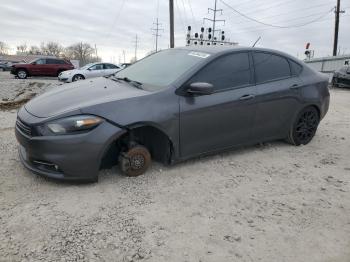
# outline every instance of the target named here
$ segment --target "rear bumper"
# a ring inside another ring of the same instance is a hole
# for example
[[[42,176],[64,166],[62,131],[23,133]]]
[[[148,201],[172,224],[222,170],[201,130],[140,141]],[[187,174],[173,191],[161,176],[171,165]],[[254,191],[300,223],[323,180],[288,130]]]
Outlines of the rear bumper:
[[[125,133],[126,131],[106,121],[93,130],[87,133],[74,135],[50,136],[45,137],[41,136],[35,137],[30,137],[25,134],[16,126],[15,131],[16,137],[19,143],[19,153],[20,159],[24,166],[31,171],[42,176],[62,180],[97,181],[101,161],[104,154],[112,142]]]

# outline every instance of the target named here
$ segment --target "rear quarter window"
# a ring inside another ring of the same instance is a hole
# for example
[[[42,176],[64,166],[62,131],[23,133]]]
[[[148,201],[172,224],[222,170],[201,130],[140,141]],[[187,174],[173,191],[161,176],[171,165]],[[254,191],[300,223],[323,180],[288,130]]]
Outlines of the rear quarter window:
[[[293,76],[297,76],[300,75],[301,71],[302,73],[303,67],[301,65],[291,60],[289,60],[291,69],[291,72]]]

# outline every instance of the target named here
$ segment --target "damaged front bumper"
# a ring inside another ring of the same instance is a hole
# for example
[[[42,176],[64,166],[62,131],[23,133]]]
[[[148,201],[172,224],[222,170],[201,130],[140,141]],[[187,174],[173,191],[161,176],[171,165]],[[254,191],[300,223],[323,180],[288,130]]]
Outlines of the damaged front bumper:
[[[102,158],[110,145],[126,132],[125,130],[112,124],[106,120],[97,127],[89,132],[71,135],[49,136],[31,136],[23,132],[23,127],[16,125],[15,131],[16,137],[20,145],[19,150],[20,160],[26,168],[35,173],[46,177],[63,180],[76,180],[97,181],[99,171]],[[21,119],[23,123],[26,120]]]

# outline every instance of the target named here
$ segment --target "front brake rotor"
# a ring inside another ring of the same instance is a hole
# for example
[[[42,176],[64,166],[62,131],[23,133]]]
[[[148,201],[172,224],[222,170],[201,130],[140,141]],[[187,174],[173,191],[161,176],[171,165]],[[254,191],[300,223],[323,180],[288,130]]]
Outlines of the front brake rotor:
[[[151,156],[147,148],[143,146],[137,145],[124,152],[122,152],[119,157],[119,166],[123,173],[127,175],[128,176],[138,176],[146,172],[151,163]]]

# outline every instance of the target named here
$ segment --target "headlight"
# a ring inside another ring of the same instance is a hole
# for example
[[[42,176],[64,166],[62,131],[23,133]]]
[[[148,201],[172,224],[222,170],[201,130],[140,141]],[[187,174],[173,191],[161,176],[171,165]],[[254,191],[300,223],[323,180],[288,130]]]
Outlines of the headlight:
[[[99,125],[104,120],[101,118],[96,116],[88,115],[80,115],[64,118],[50,122],[38,127],[38,132],[42,135],[46,136],[51,135],[62,135],[78,133],[90,131]]]

